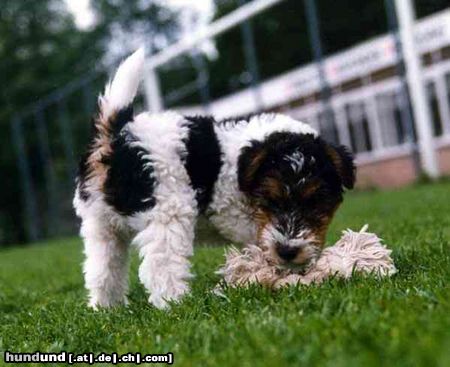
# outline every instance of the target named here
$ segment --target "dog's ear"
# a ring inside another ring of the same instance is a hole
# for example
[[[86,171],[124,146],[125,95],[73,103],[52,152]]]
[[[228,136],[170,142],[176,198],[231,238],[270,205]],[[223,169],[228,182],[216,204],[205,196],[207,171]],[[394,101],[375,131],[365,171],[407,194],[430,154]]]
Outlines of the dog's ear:
[[[328,155],[331,159],[341,179],[343,186],[348,189],[353,189],[355,183],[356,177],[356,169],[354,163],[354,159],[352,154],[347,147],[343,146],[335,146],[330,144],[326,144],[326,150]]]
[[[239,189],[243,192],[248,194],[252,194],[256,186],[257,181],[258,173],[264,161],[267,156],[267,152],[262,143],[257,141],[253,141],[250,146],[245,147],[242,149],[238,159],[238,179]]]

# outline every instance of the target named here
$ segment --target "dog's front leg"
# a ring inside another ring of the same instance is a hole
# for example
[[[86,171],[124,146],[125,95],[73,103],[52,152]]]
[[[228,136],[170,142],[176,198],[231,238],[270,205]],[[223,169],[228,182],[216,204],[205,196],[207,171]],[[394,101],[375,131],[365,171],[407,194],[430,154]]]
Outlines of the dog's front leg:
[[[189,291],[188,281],[191,277],[189,257],[193,255],[193,245],[196,214],[192,207],[178,207],[174,214],[169,202],[157,207],[152,210],[152,220],[148,226],[136,236],[134,241],[138,246],[142,262],[139,269],[139,276],[140,280],[150,294],[149,301],[158,308],[165,308],[168,301],[176,301]]]
[[[85,254],[84,269],[85,285],[89,293],[89,304],[92,308],[96,309],[100,307],[109,307],[121,304],[126,304],[127,300],[126,296],[128,288],[128,243],[114,232],[115,231],[106,224],[94,217],[83,218],[81,233],[84,239],[84,250]]]

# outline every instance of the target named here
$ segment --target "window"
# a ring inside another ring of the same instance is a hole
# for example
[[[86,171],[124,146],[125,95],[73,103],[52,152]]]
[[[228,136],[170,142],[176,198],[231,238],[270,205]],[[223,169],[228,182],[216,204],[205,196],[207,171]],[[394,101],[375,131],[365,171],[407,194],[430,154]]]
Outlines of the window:
[[[363,101],[349,104],[345,107],[348,122],[352,152],[358,153],[370,151],[372,150],[372,143],[369,128],[367,115],[364,106]]]
[[[317,115],[319,128],[321,135],[325,140],[334,144],[339,144],[339,138],[337,128],[333,111],[331,109],[327,112],[323,111]]]
[[[403,94],[395,93],[394,98],[394,104],[393,108],[394,116],[394,121],[398,144],[404,144],[407,140],[407,121],[405,121],[405,116],[406,108],[408,108],[406,98]]]
[[[450,107],[450,72],[445,75],[446,85],[447,93],[447,97],[449,104]]]
[[[381,130],[383,146],[388,147],[400,145],[408,141],[411,134],[409,131],[410,126],[408,107],[406,96],[398,91],[392,91],[377,96],[376,99],[377,107]]]
[[[432,120],[433,130],[434,136],[441,136],[443,133],[443,129],[439,109],[439,105],[437,97],[436,90],[434,82],[428,82],[426,86],[428,100],[430,107],[430,111]]]
[[[446,88],[449,111],[449,115],[450,113],[450,72],[445,75],[445,78]],[[447,124],[450,124],[450,121],[447,121]]]

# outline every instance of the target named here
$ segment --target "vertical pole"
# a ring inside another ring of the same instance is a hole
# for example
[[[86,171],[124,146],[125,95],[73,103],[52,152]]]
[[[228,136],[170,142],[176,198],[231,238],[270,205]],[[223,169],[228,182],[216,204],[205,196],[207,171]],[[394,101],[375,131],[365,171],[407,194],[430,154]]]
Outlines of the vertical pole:
[[[324,117],[326,128],[332,130],[334,122],[334,115],[330,101],[332,93],[326,77],[325,69],[323,59],[323,53],[319,23],[315,0],[304,0],[310,44],[312,48],[314,60],[318,70],[320,85],[320,96],[324,109]]]
[[[318,119],[318,115],[316,114],[311,114],[309,118],[310,124],[312,128],[318,131],[320,130],[319,122]]]
[[[37,240],[40,236],[39,230],[36,198],[31,176],[27,155],[22,125],[23,125],[23,121],[20,117],[16,116],[11,122],[12,139],[16,152],[18,167],[21,180],[22,192],[22,201],[25,218],[26,236],[28,241],[32,242]]]
[[[333,110],[336,111],[335,115],[338,134],[340,144],[342,144],[348,147],[351,147],[351,141],[349,131],[348,123],[345,115],[345,111],[343,106],[338,106],[340,105],[335,104]]]
[[[396,9],[399,22],[399,33],[403,51],[406,70],[406,76],[412,99],[412,104],[419,141],[419,145],[421,157],[421,162],[423,170],[429,177],[434,178],[439,177],[439,170],[437,162],[436,153],[433,146],[433,136],[430,110],[426,96],[425,88],[422,77],[422,69],[420,57],[415,48],[414,37],[414,12],[412,0],[395,0]]]
[[[396,68],[396,72],[400,80],[400,98],[403,98],[405,102],[404,105],[405,107],[401,109],[402,119],[407,122],[405,127],[406,133],[406,139],[412,148],[412,156],[414,164],[415,174],[419,174],[421,170],[420,163],[420,156],[417,148],[416,137],[414,131],[414,122],[410,94],[405,76],[406,73],[402,45],[399,35],[398,28],[398,22],[394,2],[396,0],[385,0],[385,8],[387,16],[389,29],[394,38],[395,46],[397,57]]]
[[[246,69],[250,72],[251,76],[251,85],[257,112],[261,112],[264,108],[264,102],[260,86],[260,81],[259,70],[252,26],[250,20],[245,20],[241,25],[241,32],[243,40],[243,48],[245,59],[246,65]],[[248,0],[239,0],[239,5],[241,6],[246,4]]]
[[[71,186],[74,181],[76,169],[76,166],[74,158],[74,148],[72,132],[67,116],[67,110],[65,102],[66,101],[60,100],[57,106],[58,111],[58,115],[57,119],[60,127],[61,139],[63,143],[63,147],[66,160],[67,177]]]
[[[44,165],[44,169],[46,190],[46,196],[48,209],[47,224],[47,231],[49,235],[53,235],[56,231],[57,227],[57,189],[56,176],[54,171],[50,148],[49,144],[48,135],[45,118],[44,117],[44,112],[42,108],[38,108],[35,112],[34,118],[37,130],[37,136],[39,144],[39,150]]]
[[[147,68],[145,72],[144,79],[144,91],[146,103],[149,110],[153,113],[157,113],[163,110],[163,101],[160,88],[157,72],[154,68]]]
[[[199,52],[194,51],[192,57],[193,65],[196,70],[197,74],[197,88],[199,92],[203,107],[206,113],[209,113],[210,107],[210,101],[209,78],[209,74],[206,62],[203,55]]]

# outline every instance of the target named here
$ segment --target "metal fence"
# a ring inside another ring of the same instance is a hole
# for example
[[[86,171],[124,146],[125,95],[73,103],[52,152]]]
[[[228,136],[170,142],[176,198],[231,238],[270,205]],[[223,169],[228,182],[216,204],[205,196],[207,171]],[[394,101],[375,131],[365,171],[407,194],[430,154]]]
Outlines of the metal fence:
[[[284,0],[257,0],[250,2],[241,0],[241,7],[210,25],[208,29],[190,36],[149,59],[140,102],[154,112],[160,111],[166,106],[188,113],[206,112],[223,116],[227,114],[241,114],[260,111],[284,111],[313,124],[328,139],[348,145],[358,154],[361,161],[372,158],[371,153],[377,158],[397,149],[415,150],[416,143],[411,105],[401,60],[400,39],[395,32],[397,27],[393,0],[386,0],[386,7],[392,34],[386,36],[396,46],[393,72],[381,83],[375,82],[376,74],[370,73],[371,77],[359,77],[360,84],[354,90],[346,84],[351,78],[334,83],[330,78],[329,63],[323,56],[317,10],[313,0],[304,0],[308,23],[308,29],[315,62],[269,81],[261,82],[259,74],[258,59],[254,44],[254,35],[250,20]],[[95,108],[97,96],[107,78],[105,70],[97,70],[53,93],[14,117],[11,122],[13,142],[17,153],[17,165],[20,171],[24,227],[29,241],[54,236],[68,235],[75,232],[77,222],[74,217],[71,202],[73,194],[77,160],[88,140],[91,116]],[[210,78],[204,56],[198,49],[201,42],[217,37],[235,27],[240,27],[249,88],[233,95],[212,101],[209,89]],[[430,105],[432,112],[437,108],[440,112],[439,123],[428,128],[434,129],[434,135],[443,135],[450,130],[449,90],[450,86],[450,63],[445,61],[433,64],[426,71],[427,81],[432,80],[433,84],[427,84]],[[162,94],[158,72],[180,56],[189,59],[197,74],[191,82],[177,89]],[[283,91],[273,103],[266,98],[266,89],[276,90],[281,84]],[[195,93],[199,102],[193,106],[180,106],[180,101]],[[290,95],[286,91],[285,80],[292,84],[295,78],[303,82]],[[235,111],[236,104],[245,107]]]
[[[89,118],[94,110],[96,98],[98,80],[103,79],[100,71],[72,83],[44,98],[13,117],[11,122],[12,140],[16,153],[22,192],[23,214],[24,226],[27,233],[27,238],[31,241],[52,236],[64,235],[73,232],[76,224],[73,218],[71,206],[71,194],[73,190],[77,164],[77,157],[80,153],[89,133]]]

